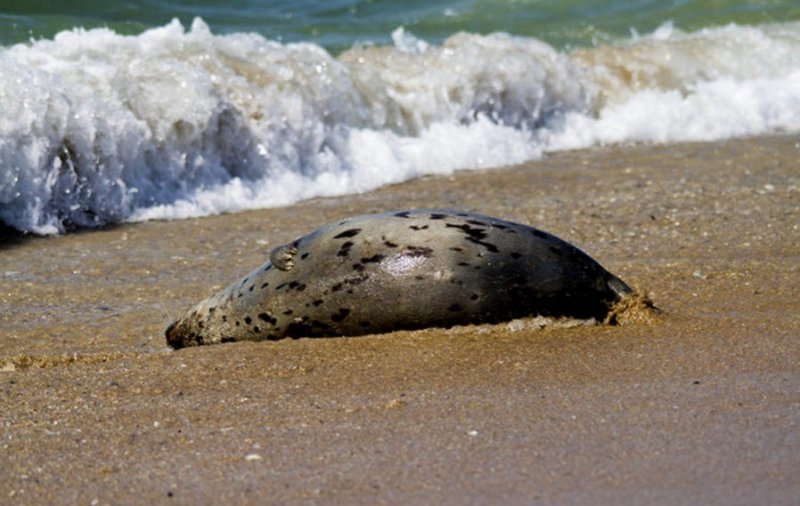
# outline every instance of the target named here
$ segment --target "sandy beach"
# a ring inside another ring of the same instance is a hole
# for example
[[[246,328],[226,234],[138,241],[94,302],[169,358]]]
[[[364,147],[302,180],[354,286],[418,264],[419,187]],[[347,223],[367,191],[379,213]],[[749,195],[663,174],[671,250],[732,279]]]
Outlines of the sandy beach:
[[[181,221],[143,223],[53,237],[4,236],[0,246],[0,504],[725,504],[798,504],[800,495],[800,140],[797,136],[770,137],[662,146],[610,147],[560,153],[521,166],[420,179],[354,196],[312,200],[288,207]],[[270,249],[343,216],[411,207],[456,207],[533,225],[571,241],[630,284],[648,294],[665,315],[658,322],[542,329],[523,323],[457,327],[359,337],[228,344],[171,351],[164,342],[163,329],[190,306],[265,261]]]

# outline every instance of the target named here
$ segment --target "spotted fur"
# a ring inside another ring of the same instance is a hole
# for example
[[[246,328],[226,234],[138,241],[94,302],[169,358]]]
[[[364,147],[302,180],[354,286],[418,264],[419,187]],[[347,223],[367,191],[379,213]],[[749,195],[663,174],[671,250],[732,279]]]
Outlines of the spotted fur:
[[[271,252],[268,263],[199,304],[166,330],[167,341],[173,348],[241,340],[271,340],[302,337],[352,335],[468,323],[497,322],[530,315],[567,316],[602,319],[612,304],[632,289],[580,250],[557,237],[531,227],[478,214],[441,209],[421,209],[360,216],[327,225]]]

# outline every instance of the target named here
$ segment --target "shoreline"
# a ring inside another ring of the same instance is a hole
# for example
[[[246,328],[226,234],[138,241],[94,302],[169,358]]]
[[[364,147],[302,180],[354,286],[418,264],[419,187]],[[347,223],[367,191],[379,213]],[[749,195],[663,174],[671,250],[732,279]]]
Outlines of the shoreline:
[[[0,459],[0,496],[11,503],[146,502],[375,502],[639,504],[643,503],[790,504],[800,495],[797,389],[800,385],[800,143],[795,136],[770,136],[717,142],[646,146],[615,146],[557,153],[519,166],[427,177],[357,195],[314,199],[293,206],[169,222],[149,222],[45,238],[21,238],[0,244],[4,265],[0,279],[0,388],[5,409],[0,418],[4,454]],[[236,343],[168,352],[162,333],[169,322],[199,300],[263,262],[271,249],[339,217],[411,207],[456,207],[536,226],[571,242],[653,300],[666,315],[656,323],[543,329],[504,324],[435,329],[353,338],[283,340],[275,343]]]

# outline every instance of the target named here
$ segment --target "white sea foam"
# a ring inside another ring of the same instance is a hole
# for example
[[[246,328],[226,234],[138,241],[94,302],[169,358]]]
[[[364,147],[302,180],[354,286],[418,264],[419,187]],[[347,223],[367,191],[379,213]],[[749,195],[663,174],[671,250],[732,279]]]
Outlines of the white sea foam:
[[[289,204],[305,198],[359,192],[426,174],[447,174],[460,169],[496,167],[536,158],[548,151],[616,142],[703,140],[800,129],[800,23],[747,27],[731,26],[684,34],[668,24],[648,36],[637,36],[617,46],[586,49],[564,55],[538,40],[506,35],[455,34],[440,45],[429,44],[400,29],[393,33],[394,47],[355,46],[335,59],[315,44],[278,44],[254,34],[215,35],[198,19],[186,31],[177,21],[137,36],[121,36],[107,29],[67,31],[51,39],[0,49],[0,221],[21,230],[43,234],[128,220],[170,219]]]
[[[765,133],[797,131],[800,127],[800,70],[783,78],[756,79],[743,82],[728,78],[699,83],[687,87],[686,93],[676,90],[642,90],[623,102],[605,107],[595,117],[573,112],[567,114],[563,127],[555,131],[543,131],[540,140],[548,150],[580,148],[600,144],[639,141],[661,143],[680,141],[706,141]]]

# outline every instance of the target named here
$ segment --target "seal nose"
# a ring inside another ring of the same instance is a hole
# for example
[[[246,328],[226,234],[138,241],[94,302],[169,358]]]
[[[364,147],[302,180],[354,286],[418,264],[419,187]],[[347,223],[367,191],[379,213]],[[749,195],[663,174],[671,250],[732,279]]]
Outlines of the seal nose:
[[[183,340],[181,339],[180,330],[178,327],[180,320],[176,320],[176,321],[169,325],[165,331],[166,343],[174,349],[178,349],[183,347]]]

